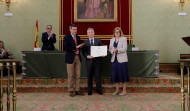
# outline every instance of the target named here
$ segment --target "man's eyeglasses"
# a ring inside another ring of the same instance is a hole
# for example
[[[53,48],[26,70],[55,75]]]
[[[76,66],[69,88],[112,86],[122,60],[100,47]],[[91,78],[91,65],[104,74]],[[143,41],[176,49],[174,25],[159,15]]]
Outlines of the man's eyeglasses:
[[[48,29],[52,29],[50,28],[45,28]]]

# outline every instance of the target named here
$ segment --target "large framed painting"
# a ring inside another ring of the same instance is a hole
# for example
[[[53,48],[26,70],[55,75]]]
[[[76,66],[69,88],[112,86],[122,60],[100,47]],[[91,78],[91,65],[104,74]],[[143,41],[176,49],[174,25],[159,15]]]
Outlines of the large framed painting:
[[[118,9],[118,0],[74,0],[74,22],[117,22],[118,20],[118,13],[117,15]]]

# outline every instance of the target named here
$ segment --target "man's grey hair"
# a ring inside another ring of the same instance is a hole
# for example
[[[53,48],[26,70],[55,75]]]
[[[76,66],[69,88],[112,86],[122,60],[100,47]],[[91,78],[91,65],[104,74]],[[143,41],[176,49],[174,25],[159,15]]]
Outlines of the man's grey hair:
[[[93,30],[95,32],[93,28],[88,28],[87,31],[88,33],[88,30]]]

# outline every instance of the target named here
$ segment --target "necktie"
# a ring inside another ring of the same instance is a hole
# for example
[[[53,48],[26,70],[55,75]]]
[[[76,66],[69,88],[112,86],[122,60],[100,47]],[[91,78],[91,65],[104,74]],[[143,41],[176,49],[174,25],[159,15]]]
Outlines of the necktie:
[[[75,35],[74,38],[75,44],[77,47],[77,41]],[[76,54],[79,54],[79,49],[76,49]]]
[[[50,36],[49,32],[48,34],[48,38]]]
[[[91,44],[90,42],[91,46],[95,45],[93,43],[93,39],[91,39]]]

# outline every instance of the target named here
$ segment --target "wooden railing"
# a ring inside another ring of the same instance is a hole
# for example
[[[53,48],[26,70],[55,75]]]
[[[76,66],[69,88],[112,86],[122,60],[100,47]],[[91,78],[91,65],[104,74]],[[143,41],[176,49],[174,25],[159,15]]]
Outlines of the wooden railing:
[[[0,111],[3,111],[3,92],[4,94],[3,87],[3,71],[5,66],[8,70],[7,83],[7,111],[10,111],[10,99],[11,87],[10,89],[11,82],[10,71],[12,68],[13,72],[13,85],[12,89],[13,95],[12,101],[13,99],[13,111],[16,111],[16,63],[19,61],[15,59],[0,59],[0,66],[1,76],[0,87],[1,85],[0,91],[1,89],[0,94]]]

